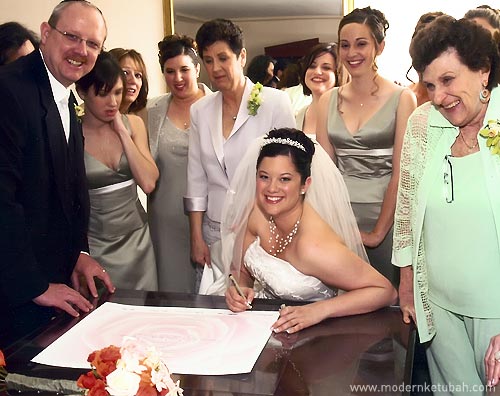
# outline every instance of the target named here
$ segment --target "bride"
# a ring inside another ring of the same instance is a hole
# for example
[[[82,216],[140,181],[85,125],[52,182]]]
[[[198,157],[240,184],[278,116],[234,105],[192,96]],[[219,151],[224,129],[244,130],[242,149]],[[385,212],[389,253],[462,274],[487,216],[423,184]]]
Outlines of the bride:
[[[366,262],[366,256],[354,218],[345,186],[338,171],[325,152],[301,131],[284,128],[273,130],[249,151],[239,167],[225,203],[222,225],[222,249],[226,275],[233,274],[238,280],[244,298],[233,285],[225,291],[227,306],[234,312],[246,311],[254,298],[259,297],[312,302],[306,305],[283,307],[279,318],[273,326],[275,332],[293,333],[322,321],[327,318],[365,313],[394,303],[397,295],[391,283]],[[337,288],[345,291],[337,296]],[[256,183],[248,182],[255,177]]]

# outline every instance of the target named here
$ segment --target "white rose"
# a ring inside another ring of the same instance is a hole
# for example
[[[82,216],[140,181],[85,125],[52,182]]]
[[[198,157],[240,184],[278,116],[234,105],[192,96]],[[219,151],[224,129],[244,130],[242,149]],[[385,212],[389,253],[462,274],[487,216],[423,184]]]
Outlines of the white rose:
[[[136,395],[139,389],[140,377],[139,375],[117,368],[116,370],[109,374],[106,378],[107,385],[106,389],[111,396],[132,396]]]

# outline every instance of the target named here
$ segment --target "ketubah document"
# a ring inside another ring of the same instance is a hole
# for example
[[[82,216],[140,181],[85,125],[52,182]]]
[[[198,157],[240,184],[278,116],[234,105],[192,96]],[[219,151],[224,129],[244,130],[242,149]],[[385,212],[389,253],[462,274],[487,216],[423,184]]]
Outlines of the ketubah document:
[[[33,358],[33,362],[47,365],[74,368],[90,368],[87,358],[91,352],[110,345],[120,346],[124,336],[134,337],[156,347],[171,372],[178,374],[217,375],[246,373],[250,372],[270,337],[272,324],[276,321],[279,315],[278,311],[248,311],[236,314],[228,310],[195,308],[134,306],[106,302]]]

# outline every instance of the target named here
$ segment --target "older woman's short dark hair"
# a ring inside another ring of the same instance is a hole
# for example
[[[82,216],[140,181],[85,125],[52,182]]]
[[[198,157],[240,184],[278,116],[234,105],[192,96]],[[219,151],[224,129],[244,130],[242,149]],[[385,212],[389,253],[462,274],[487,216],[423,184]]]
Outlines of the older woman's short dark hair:
[[[196,36],[196,42],[202,58],[204,50],[208,48],[211,45],[218,41],[226,42],[231,49],[233,53],[239,56],[244,46],[243,32],[240,27],[235,24],[231,21],[226,19],[215,19],[206,22],[198,29]]]
[[[159,50],[158,55],[161,71],[164,72],[164,65],[167,60],[182,55],[186,55],[191,58],[195,66],[199,64],[199,60],[197,52],[197,47],[195,42],[192,38],[185,35],[173,34],[165,37],[158,44],[158,48]]]
[[[472,71],[489,70],[490,74],[486,88],[490,90],[500,82],[499,57],[499,52],[495,41],[487,30],[470,20],[466,19],[457,20],[449,15],[445,15],[437,18],[417,33],[412,40],[410,46],[410,55],[412,59],[412,65],[419,74],[423,73],[426,67],[430,64],[444,52],[451,48],[455,49],[462,63]]]
[[[304,95],[310,95],[312,94],[311,90],[307,86],[305,80],[305,76],[309,67],[312,65],[316,58],[326,53],[328,53],[332,55],[334,62],[335,86],[339,85],[337,66],[338,66],[337,45],[334,43],[320,43],[311,48],[308,54],[306,54],[300,63],[300,79],[302,83]]]

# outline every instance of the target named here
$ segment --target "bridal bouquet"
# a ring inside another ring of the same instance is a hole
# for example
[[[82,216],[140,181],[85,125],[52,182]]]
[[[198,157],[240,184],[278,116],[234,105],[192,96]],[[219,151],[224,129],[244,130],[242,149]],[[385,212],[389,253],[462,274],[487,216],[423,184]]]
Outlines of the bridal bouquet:
[[[77,385],[81,388],[86,389],[86,396],[175,396],[182,395],[183,391],[179,386],[179,381],[174,382],[166,365],[162,362],[158,353],[153,347],[143,345],[134,338],[125,337],[121,348],[112,345],[91,353],[87,359],[93,367],[91,371],[78,377]]]

